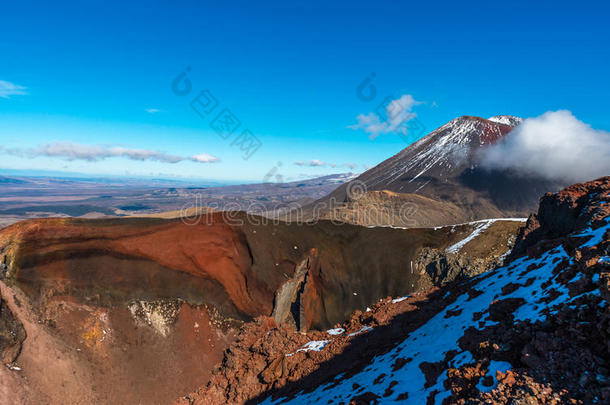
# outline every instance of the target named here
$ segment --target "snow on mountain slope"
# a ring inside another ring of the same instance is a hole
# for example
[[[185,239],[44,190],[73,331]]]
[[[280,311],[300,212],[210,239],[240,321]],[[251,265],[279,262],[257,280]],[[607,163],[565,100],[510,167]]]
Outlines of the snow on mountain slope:
[[[523,365],[504,361],[511,357],[498,348],[495,359],[483,358],[466,343],[468,336],[491,334],[489,329],[497,329],[504,323],[515,325],[544,324],[567,308],[578,308],[595,303],[600,308],[607,308],[607,303],[601,301],[601,291],[607,291],[607,284],[600,283],[600,273],[606,281],[610,275],[610,267],[603,256],[610,250],[610,210],[605,206],[610,200],[609,187],[600,195],[588,195],[589,202],[577,211],[578,218],[589,217],[584,227],[571,233],[562,241],[572,248],[570,254],[560,241],[532,256],[522,257],[505,266],[474,278],[468,282],[468,289],[458,295],[439,312],[418,328],[405,336],[390,350],[375,356],[362,370],[352,374],[346,366],[346,371],[323,383],[311,391],[297,393],[293,396],[276,396],[265,400],[265,404],[334,403],[393,403],[397,401],[408,404],[439,403],[455,394],[454,381],[449,381],[455,370],[479,363],[483,368],[477,377],[477,390],[480,395],[497,387],[496,371],[504,372]],[[599,385],[608,387],[607,368],[596,370],[599,384],[589,388],[595,403],[610,399],[610,389],[600,390]],[[576,207],[578,199],[574,198],[563,203],[571,203]],[[607,353],[594,353],[600,357],[607,357]],[[581,377],[580,385],[587,381],[587,377]],[[610,185],[610,178],[606,178],[606,187]],[[523,353],[525,360],[526,365],[528,353]],[[488,386],[482,383],[487,378]]]
[[[400,179],[406,179],[410,183],[427,173],[440,178],[451,177],[462,168],[470,166],[473,162],[473,151],[481,146],[494,143],[512,130],[512,126],[502,122],[494,122],[475,117],[464,116],[457,118],[442,126],[391,158],[361,176],[368,179],[367,184],[370,189],[375,189],[378,185],[383,184],[383,188],[395,191],[391,186]]]
[[[418,207],[410,218],[411,227],[446,225],[486,218],[527,215],[536,208],[539,196],[546,192],[558,190],[567,183],[517,175],[510,170],[489,170],[480,166],[481,156],[485,148],[509,136],[514,127],[521,123],[521,118],[510,116],[495,116],[490,119],[468,116],[462,116],[447,123],[396,154],[360,175],[352,181],[340,186],[328,196],[317,201],[318,207],[329,207],[314,211],[312,215],[321,213],[323,218],[338,218],[344,220],[345,212],[374,212],[380,206],[391,205],[396,222],[390,225],[404,226],[408,221],[402,220],[396,200],[411,202],[419,196],[432,200],[415,202]],[[355,188],[361,191],[357,207],[353,207],[355,198],[350,191]],[[335,208],[336,202],[349,204],[344,208]],[[389,191],[398,195],[384,194],[378,196],[373,193]],[[378,225],[372,219],[361,225]],[[378,203],[379,197],[389,197]],[[354,214],[346,217],[358,217],[363,216]]]
[[[522,123],[523,119],[518,117],[507,115],[498,115],[488,118],[489,122],[490,121],[508,125],[515,127]]]
[[[366,394],[383,402],[403,401],[408,404],[424,404],[431,398],[439,404],[452,393],[443,386],[448,375],[442,372],[433,384],[428,384],[422,364],[441,364],[447,361],[447,368],[458,368],[474,362],[472,354],[461,348],[459,342],[467,329],[473,328],[481,330],[495,323],[488,314],[477,321],[475,314],[483,312],[498,298],[528,300],[514,314],[515,320],[533,322],[544,319],[555,306],[572,304],[568,290],[553,274],[557,262],[571,261],[562,247],[548,252],[538,259],[522,259],[490,274],[477,277],[471,288],[481,292],[475,299],[465,293],[387,353],[376,357],[364,370],[347,378],[340,376],[320,386],[314,391],[297,395],[291,400],[286,401],[284,397],[263,402],[269,404],[335,403],[348,402],[359,394]],[[526,279],[534,279],[530,286],[523,286],[506,295],[502,292],[508,285],[521,283]],[[399,358],[410,359],[403,367],[397,369],[394,365]],[[527,267],[534,267],[533,271],[527,271]],[[360,387],[354,391],[354,386]],[[389,389],[392,393],[387,395]]]
[[[610,176],[591,182],[572,186],[556,194],[549,193],[542,198],[538,214],[529,218],[518,239],[517,246],[523,256],[510,258],[508,264],[467,280],[427,291],[393,299],[389,297],[353,314],[349,320],[331,330],[299,334],[261,320],[240,337],[240,345],[232,347],[215,377],[204,390],[189,397],[189,405],[220,401],[231,403],[300,404],[379,404],[400,402],[408,404],[559,403],[610,403],[610,315],[608,308],[610,287]],[[297,351],[320,340],[325,342],[320,351]]]
[[[474,230],[469,236],[462,240],[447,248],[446,251],[449,253],[457,253],[460,249],[487,229],[495,220],[484,221],[480,222]]]

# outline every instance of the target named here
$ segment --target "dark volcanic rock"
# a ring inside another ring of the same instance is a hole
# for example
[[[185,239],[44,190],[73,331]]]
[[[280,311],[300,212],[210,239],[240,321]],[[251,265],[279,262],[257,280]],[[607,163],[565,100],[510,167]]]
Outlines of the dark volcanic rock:
[[[610,314],[608,305],[610,272],[610,196],[610,181],[600,180],[571,187],[554,196],[546,195],[540,223],[532,219],[529,230],[541,229],[544,238],[527,240],[526,250],[535,254],[516,259],[504,266],[473,278],[402,298],[385,299],[363,311],[355,311],[349,321],[335,325],[335,330],[324,332],[295,333],[288,328],[262,321],[244,326],[237,341],[225,354],[225,360],[206,387],[178,401],[185,404],[226,403],[257,403],[267,400],[273,403],[368,403],[410,400],[415,403],[472,404],[496,403],[507,404],[581,404],[610,403]],[[314,341],[319,349],[307,351]]]
[[[6,302],[0,297],[0,360],[4,363],[11,363],[16,360],[21,350],[21,346],[26,337],[26,332],[21,323],[13,314],[6,304]]]
[[[600,219],[607,217],[610,213],[610,205],[599,203],[608,195],[610,187],[610,177],[604,177],[593,181],[585,183],[575,184],[557,193],[547,193],[541,199],[537,214],[529,216],[526,226],[520,232],[511,256],[515,258],[526,253],[527,249],[532,247],[541,241],[558,239],[582,228],[589,223],[594,227],[600,224]]]

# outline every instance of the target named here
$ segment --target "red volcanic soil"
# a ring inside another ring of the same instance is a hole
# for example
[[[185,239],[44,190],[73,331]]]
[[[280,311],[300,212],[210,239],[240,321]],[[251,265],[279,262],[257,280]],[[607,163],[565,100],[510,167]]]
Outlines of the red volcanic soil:
[[[1,283],[0,292],[25,329],[27,337],[15,362],[0,368],[0,393],[6,394],[0,398],[2,404],[58,403],[80,404],[103,403],[166,403],[176,397],[173,393],[196,386],[209,374],[210,367],[221,359],[222,351],[235,335],[230,329],[225,331],[213,323],[218,321],[208,307],[182,304],[178,315],[173,320],[171,334],[164,335],[152,325],[134,323],[134,318],[127,308],[88,305],[69,297],[52,297],[44,308],[33,308],[24,294]]]
[[[469,224],[439,229],[396,229],[338,225],[325,221],[315,224],[264,223],[264,219],[238,214],[212,213],[189,225],[178,219],[131,218],[127,219],[50,219],[19,222],[0,231],[0,294],[3,300],[0,316],[17,331],[22,327],[26,337],[19,342],[0,338],[0,352],[9,360],[1,372],[0,391],[15,403],[166,403],[203,385],[244,322],[260,316],[274,316],[301,330],[322,329],[349,318],[355,308],[363,308],[388,295],[401,295],[465,276],[461,261],[453,272],[441,254],[447,247],[469,236],[477,225]],[[507,241],[520,224],[498,221],[482,234],[486,242],[476,248],[465,246],[464,252],[477,251],[485,262],[480,271],[508,250]],[[426,259],[435,248],[437,265]],[[479,249],[491,245],[503,245],[503,249]]]
[[[98,285],[106,282],[119,285],[152,283],[146,291],[153,294],[158,290],[158,297],[164,297],[163,290],[175,287],[161,284],[154,277],[134,278],[138,271],[112,272],[105,267],[106,263],[100,263],[100,268],[83,269],[77,266],[85,257],[88,261],[107,260],[121,262],[125,257],[154,263],[160,268],[167,268],[181,272],[184,278],[194,277],[218,283],[223,287],[236,307],[242,312],[251,315],[270,310],[250,298],[246,290],[246,279],[250,270],[250,261],[245,239],[229,226],[219,221],[210,226],[190,226],[179,221],[143,220],[110,220],[88,221],[64,219],[26,221],[7,228],[0,237],[0,245],[8,241],[19,243],[16,265],[21,269],[14,275],[16,280],[26,285],[39,281],[36,276],[44,273],[44,280],[52,280],[58,284],[67,283],[86,288],[91,281]],[[109,279],[110,275],[118,277],[118,280]]]
[[[363,404],[392,402],[460,404],[579,404],[610,403],[610,314],[608,305],[610,290],[610,176],[591,182],[572,186],[559,193],[546,195],[542,200],[538,214],[530,218],[529,227],[521,233],[520,245],[528,254],[478,277],[396,299],[386,298],[362,311],[355,311],[348,321],[334,325],[335,330],[300,333],[267,317],[261,317],[243,326],[237,338],[228,349],[209,382],[197,391],[177,399],[175,404],[192,405],[215,403],[316,403]]]
[[[202,383],[234,335],[235,327],[250,316],[271,311],[271,299],[254,301],[247,292],[247,278],[251,269],[251,259],[243,235],[221,222],[211,226],[189,226],[179,221],[136,220],[86,221],[62,220],[38,220],[15,224],[1,233],[2,259],[9,271],[1,292],[8,306],[22,323],[27,335],[17,361],[19,365],[10,374],[23,377],[3,389],[16,395],[27,396],[22,402],[63,403],[164,403]]]

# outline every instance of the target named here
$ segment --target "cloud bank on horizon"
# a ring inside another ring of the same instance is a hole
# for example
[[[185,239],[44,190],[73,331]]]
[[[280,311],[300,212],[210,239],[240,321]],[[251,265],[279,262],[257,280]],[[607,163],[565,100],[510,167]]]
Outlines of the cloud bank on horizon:
[[[576,118],[570,111],[564,110],[546,112],[538,117],[526,119],[518,126],[501,142],[486,148],[483,152],[481,163],[483,167],[490,169],[511,169],[520,174],[528,176],[534,175],[553,180],[565,180],[575,182],[586,181],[605,176],[610,174],[610,132],[594,129]]]
[[[29,157],[27,158],[44,157],[52,157],[70,161],[79,160],[94,162],[110,158],[125,158],[137,161],[155,161],[174,164],[184,161],[190,161],[200,163],[213,163],[221,161],[216,157],[205,153],[189,156],[184,156],[174,155],[152,150],[131,148],[127,148],[119,146],[86,145],[69,142],[55,142],[42,145],[38,148],[24,149],[19,148],[5,149],[0,148],[0,151],[11,155]]]

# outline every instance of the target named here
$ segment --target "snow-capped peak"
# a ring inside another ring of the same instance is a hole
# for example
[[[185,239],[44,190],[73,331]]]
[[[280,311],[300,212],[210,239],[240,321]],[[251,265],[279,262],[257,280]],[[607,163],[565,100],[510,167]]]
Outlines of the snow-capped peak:
[[[498,116],[493,116],[487,119],[490,121],[511,126],[514,127],[518,126],[524,120],[521,118],[509,115],[496,115]]]
[[[375,187],[379,184],[384,184],[384,188],[400,179],[405,180],[399,190],[403,192],[405,186],[426,174],[440,178],[447,178],[464,168],[472,165],[471,158],[473,154],[472,149],[493,143],[506,134],[510,130],[494,121],[491,123],[483,118],[470,116],[462,116],[452,120],[411,145],[389,160],[373,169],[376,173],[368,183],[368,187]],[[520,120],[516,117],[507,116],[498,116],[505,119]]]

